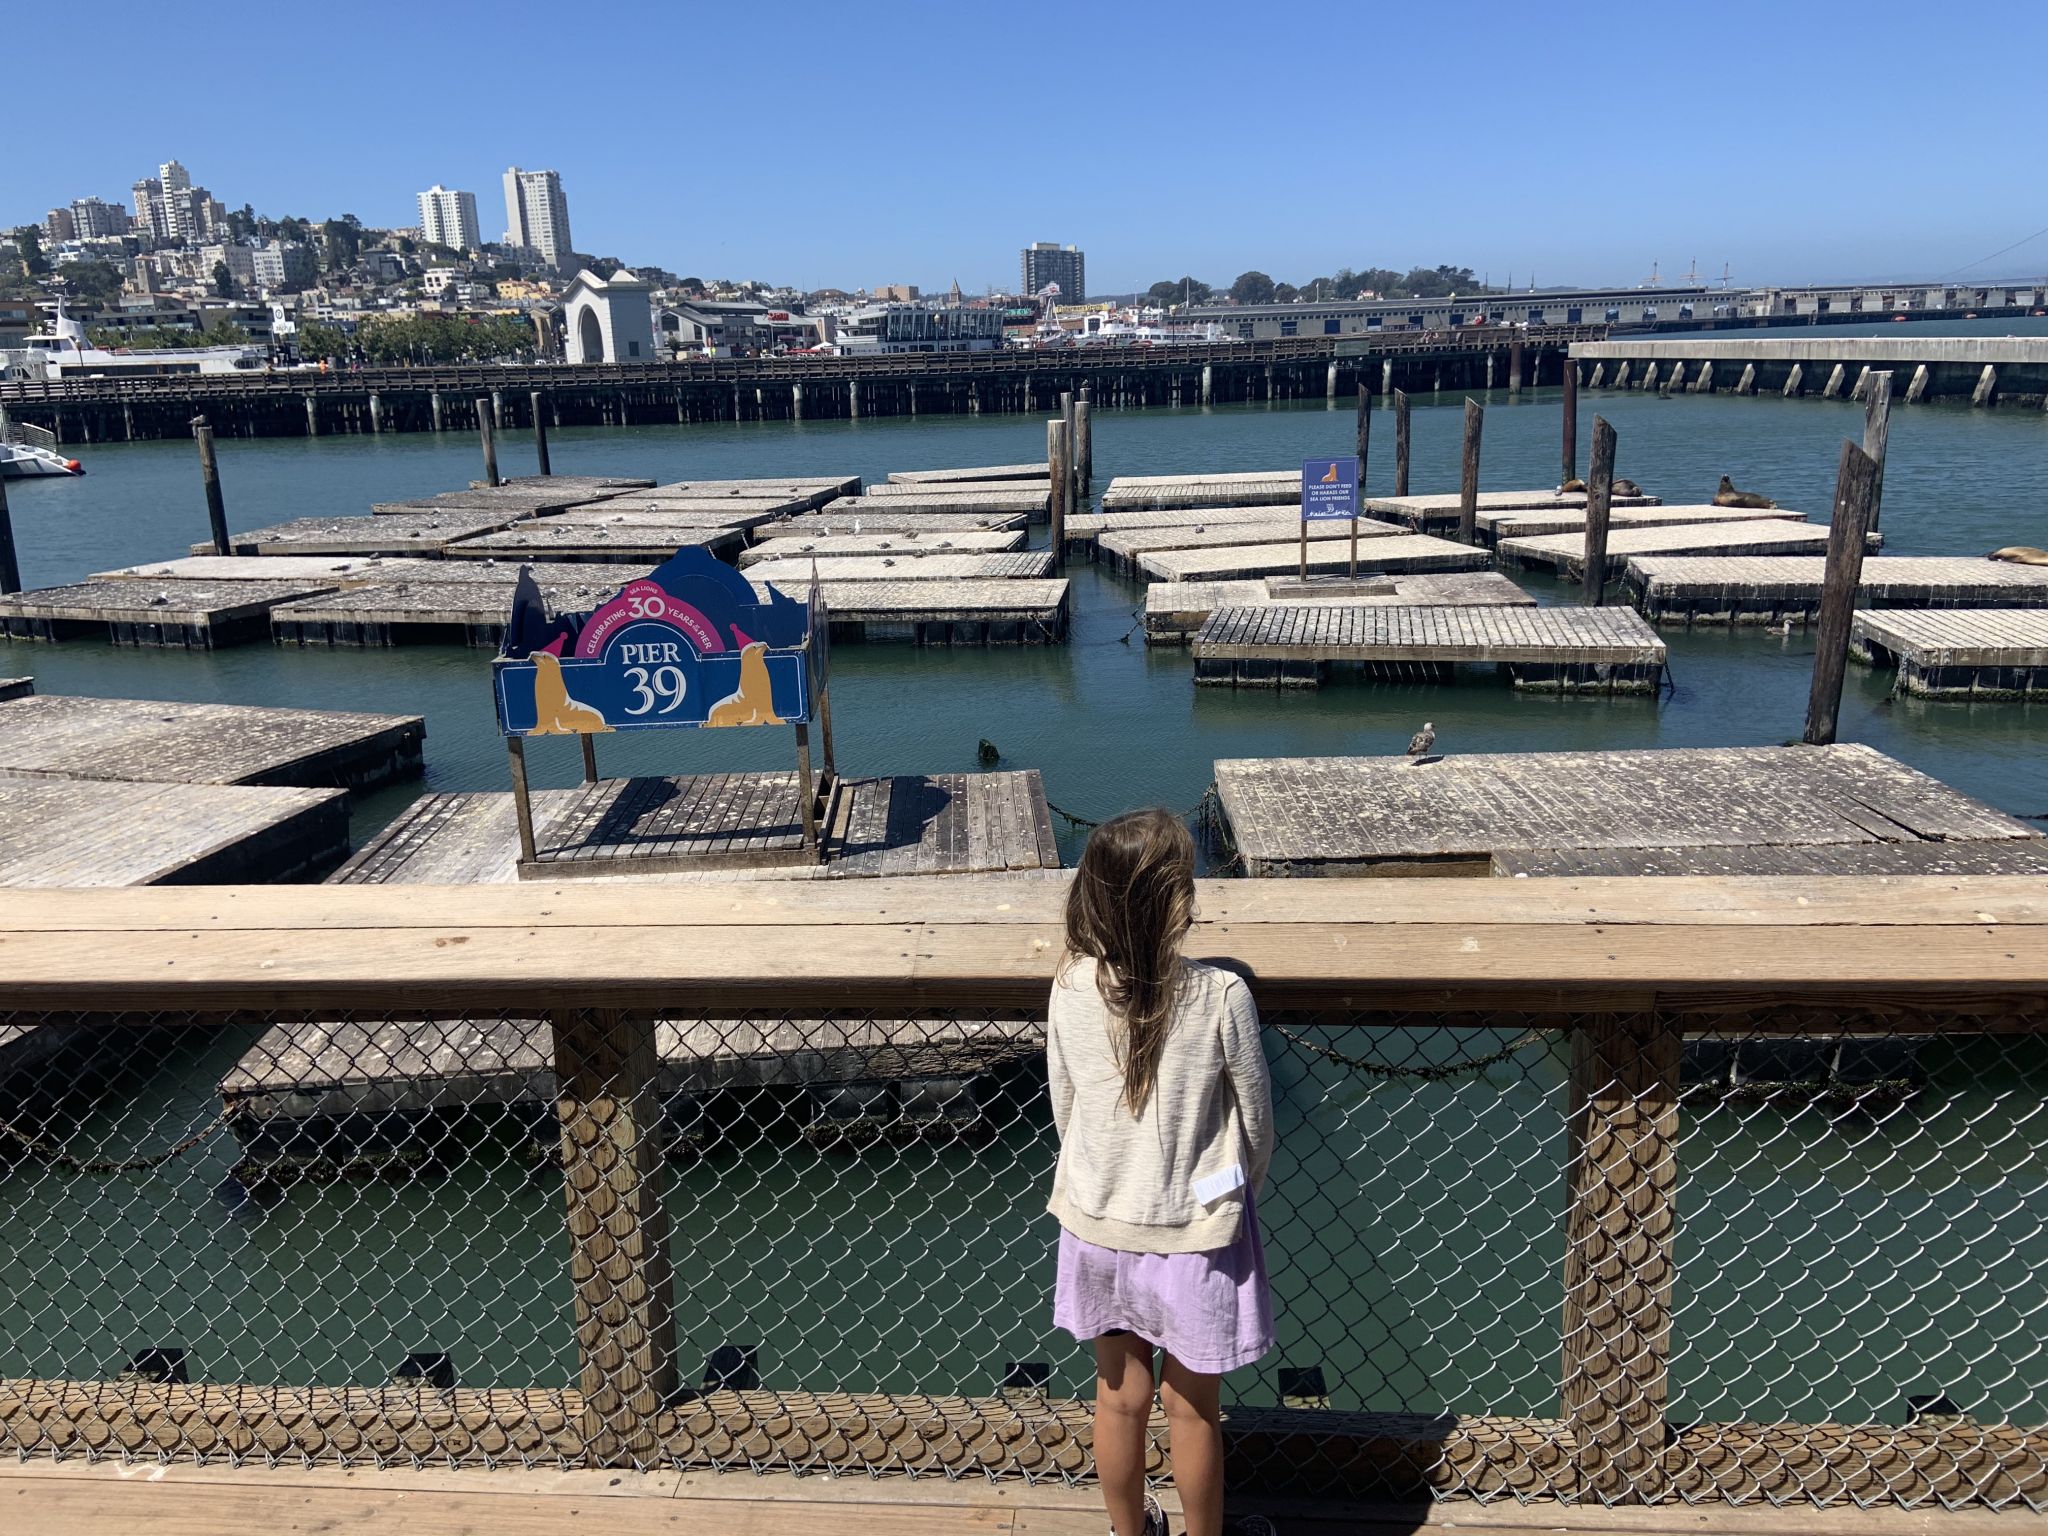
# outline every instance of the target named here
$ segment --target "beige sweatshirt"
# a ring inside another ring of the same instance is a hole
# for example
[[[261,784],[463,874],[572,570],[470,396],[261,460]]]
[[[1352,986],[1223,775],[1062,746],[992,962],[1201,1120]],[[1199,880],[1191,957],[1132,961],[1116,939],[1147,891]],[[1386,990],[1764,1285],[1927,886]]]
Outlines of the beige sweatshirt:
[[[1048,1077],[1060,1151],[1048,1210],[1075,1236],[1106,1249],[1152,1253],[1203,1252],[1228,1246],[1237,1238],[1247,1187],[1256,1192],[1268,1171],[1274,1140],[1271,1090],[1256,1006],[1243,980],[1218,968],[1183,960],[1186,972],[1162,1052],[1157,1082],[1142,1111],[1135,1118],[1123,1104],[1119,1045],[1121,1028],[1095,986],[1095,961],[1082,956],[1054,982],[1046,1027]],[[1204,1201],[1194,1187],[1197,1180],[1232,1186]],[[1242,1168],[1241,1182],[1228,1176],[1232,1167]]]

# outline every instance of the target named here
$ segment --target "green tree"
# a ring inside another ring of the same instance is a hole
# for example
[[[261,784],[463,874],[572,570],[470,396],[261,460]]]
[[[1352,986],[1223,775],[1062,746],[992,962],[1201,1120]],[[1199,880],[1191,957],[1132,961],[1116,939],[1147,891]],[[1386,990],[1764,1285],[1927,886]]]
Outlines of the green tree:
[[[111,264],[103,261],[80,261],[66,264],[53,281],[53,287],[60,283],[67,294],[86,305],[103,306],[113,303],[119,297],[123,284],[121,272]]]
[[[349,354],[351,343],[347,334],[339,327],[318,321],[308,321],[301,323],[298,334],[298,347],[301,357],[312,360],[324,359],[335,360],[342,359]]]
[[[1275,285],[1272,297],[1275,302],[1294,302],[1302,296],[1301,291],[1291,284],[1283,282]]]
[[[336,271],[354,266],[359,259],[361,243],[361,225],[353,216],[348,214],[341,219],[330,219],[321,224],[321,236],[327,270]]]
[[[1162,308],[1186,304],[1190,305],[1207,303],[1214,295],[1210,285],[1188,276],[1178,280],[1163,281],[1153,284],[1147,291],[1147,296]]]
[[[1252,270],[1239,275],[1229,289],[1229,295],[1234,302],[1241,304],[1261,304],[1273,302],[1275,288],[1273,280],[1262,271]]]
[[[50,265],[43,255],[40,229],[34,225],[25,225],[16,230],[15,243],[24,269],[32,277],[40,277],[50,272]]]
[[[212,283],[215,294],[220,297],[231,299],[237,297],[237,286],[232,272],[225,261],[216,262],[212,270]]]

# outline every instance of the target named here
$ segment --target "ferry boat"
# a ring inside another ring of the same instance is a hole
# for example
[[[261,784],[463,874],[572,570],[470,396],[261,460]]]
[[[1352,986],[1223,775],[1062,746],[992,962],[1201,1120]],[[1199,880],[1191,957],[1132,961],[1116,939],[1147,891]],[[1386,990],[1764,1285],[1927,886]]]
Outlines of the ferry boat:
[[[262,368],[268,360],[267,349],[257,346],[205,346],[110,352],[89,342],[83,323],[67,314],[61,297],[54,303],[54,316],[47,331],[28,336],[19,347],[0,349],[0,376],[9,381],[52,382],[68,378],[230,373]]]
[[[19,478],[45,476],[76,476],[84,472],[79,460],[65,456],[59,451],[54,434],[46,429],[23,423],[10,423],[0,429],[0,478]]]

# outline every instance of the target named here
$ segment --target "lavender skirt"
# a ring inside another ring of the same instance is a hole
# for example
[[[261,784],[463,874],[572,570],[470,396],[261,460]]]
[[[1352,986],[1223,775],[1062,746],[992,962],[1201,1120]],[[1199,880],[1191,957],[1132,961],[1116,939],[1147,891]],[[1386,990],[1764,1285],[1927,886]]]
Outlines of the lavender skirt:
[[[1249,1193],[1237,1240],[1225,1248],[1196,1253],[1152,1254],[1112,1250],[1088,1243],[1063,1228],[1059,1239],[1054,1324],[1085,1344],[1106,1333],[1127,1331],[1166,1351],[1192,1371],[1221,1374],[1253,1363],[1275,1347],[1273,1312],[1255,1207]]]

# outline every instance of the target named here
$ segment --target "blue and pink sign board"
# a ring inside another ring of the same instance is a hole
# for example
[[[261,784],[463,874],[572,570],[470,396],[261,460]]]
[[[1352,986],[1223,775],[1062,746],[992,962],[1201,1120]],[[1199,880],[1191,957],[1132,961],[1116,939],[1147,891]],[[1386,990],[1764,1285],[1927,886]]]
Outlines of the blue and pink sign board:
[[[1302,515],[1304,520],[1347,520],[1356,517],[1358,511],[1359,461],[1356,456],[1331,459],[1312,459],[1304,462],[1302,482]]]
[[[815,607],[768,588],[765,600],[739,572],[697,547],[688,547],[587,612],[550,615],[529,569],[521,573],[500,655],[493,669],[500,730],[507,736],[572,735],[661,728],[807,724],[812,714],[810,641]]]

